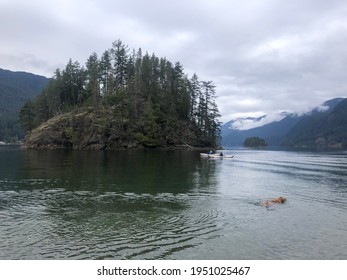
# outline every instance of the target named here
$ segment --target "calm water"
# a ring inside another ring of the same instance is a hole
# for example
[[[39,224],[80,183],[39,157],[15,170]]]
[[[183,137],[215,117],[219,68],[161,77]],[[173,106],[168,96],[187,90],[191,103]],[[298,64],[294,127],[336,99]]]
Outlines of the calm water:
[[[172,151],[22,151],[15,147],[0,147],[0,259],[347,259],[347,153],[341,152],[319,153],[284,151],[255,151],[243,150],[225,151],[225,154],[235,154],[235,159],[199,159],[199,152]],[[287,196],[287,203],[266,208],[258,205],[260,201],[281,195]]]

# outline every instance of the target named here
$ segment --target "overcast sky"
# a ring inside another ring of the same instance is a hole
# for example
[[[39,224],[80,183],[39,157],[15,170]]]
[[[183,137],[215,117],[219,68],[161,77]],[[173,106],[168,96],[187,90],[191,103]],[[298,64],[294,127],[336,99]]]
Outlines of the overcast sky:
[[[0,68],[18,71],[26,71],[51,77],[56,68],[63,68],[70,58],[84,64],[89,55],[94,51],[100,55],[111,46],[113,41],[120,39],[131,48],[147,51],[174,62],[178,61],[182,63],[186,72],[190,75],[196,72],[201,80],[213,80],[217,88],[217,102],[222,115],[222,122],[236,117],[268,114],[271,118],[281,111],[302,112],[331,98],[347,96],[347,0],[177,0],[173,1],[153,0],[11,0],[0,0]]]

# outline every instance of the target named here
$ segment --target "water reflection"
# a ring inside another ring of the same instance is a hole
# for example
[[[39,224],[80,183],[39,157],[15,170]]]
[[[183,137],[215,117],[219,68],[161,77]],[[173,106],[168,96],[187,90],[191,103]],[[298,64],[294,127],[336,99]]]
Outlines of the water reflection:
[[[219,160],[200,159],[199,153],[183,151],[27,151],[0,149],[0,259],[210,259],[345,259],[347,250],[347,162],[346,154],[322,154],[275,151],[234,151],[235,158]],[[284,205],[267,208],[258,206],[261,200],[284,194],[288,199]]]
[[[105,191],[114,191],[118,189],[124,190],[126,188],[128,192],[141,192],[155,193],[165,191],[170,193],[185,192],[189,191],[194,185],[192,182],[200,163],[200,159],[196,155],[196,153],[168,151],[118,151],[114,152],[110,151],[26,151],[22,154],[23,158],[18,157],[18,163],[20,170],[19,178],[28,179],[39,179],[60,180],[66,189],[78,190]],[[212,170],[206,170],[205,171],[212,172]],[[209,176],[208,172],[205,176]]]
[[[122,151],[118,152],[90,151],[22,151],[16,154],[16,161],[12,162],[11,191],[2,192],[2,205],[5,200],[11,201],[12,206],[7,205],[3,211],[9,224],[16,223],[15,227],[9,226],[0,235],[6,243],[0,246],[5,258],[95,258],[99,259],[110,258],[128,259],[135,258],[168,258],[172,253],[200,245],[205,241],[215,237],[220,229],[217,225],[218,211],[210,210],[197,193],[202,190],[207,193],[216,187],[217,179],[213,174],[216,170],[216,164],[212,162],[202,162],[197,153],[166,151]],[[23,246],[18,247],[13,240],[21,242]],[[30,233],[29,239],[26,232]]]

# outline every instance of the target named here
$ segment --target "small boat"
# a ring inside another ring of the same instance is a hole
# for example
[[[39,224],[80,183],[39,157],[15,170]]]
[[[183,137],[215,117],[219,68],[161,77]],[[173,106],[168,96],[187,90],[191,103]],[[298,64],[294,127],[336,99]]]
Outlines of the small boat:
[[[227,155],[213,154],[208,154],[208,157],[211,158],[234,158],[234,156],[232,155]]]
[[[204,158],[208,158],[210,154],[206,153],[200,153],[200,157]]]

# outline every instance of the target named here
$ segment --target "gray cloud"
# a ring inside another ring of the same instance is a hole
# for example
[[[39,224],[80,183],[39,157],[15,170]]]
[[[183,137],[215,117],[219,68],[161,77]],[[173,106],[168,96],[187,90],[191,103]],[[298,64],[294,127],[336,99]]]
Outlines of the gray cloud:
[[[23,70],[51,76],[55,68],[63,66],[70,57],[83,63],[94,50],[100,54],[111,45],[113,40],[120,39],[134,49],[141,48],[145,51],[182,63],[189,74],[196,72],[201,79],[213,80],[217,86],[218,102],[224,121],[237,116],[259,116],[263,114],[275,115],[284,110],[301,112],[326,100],[338,96],[346,96],[347,40],[347,2],[343,0],[281,0],[218,1],[198,0],[181,0],[166,2],[157,0],[141,1],[106,1],[89,0],[65,1],[17,0],[8,1],[0,0],[0,34],[2,42],[0,46],[0,67],[15,70]]]

